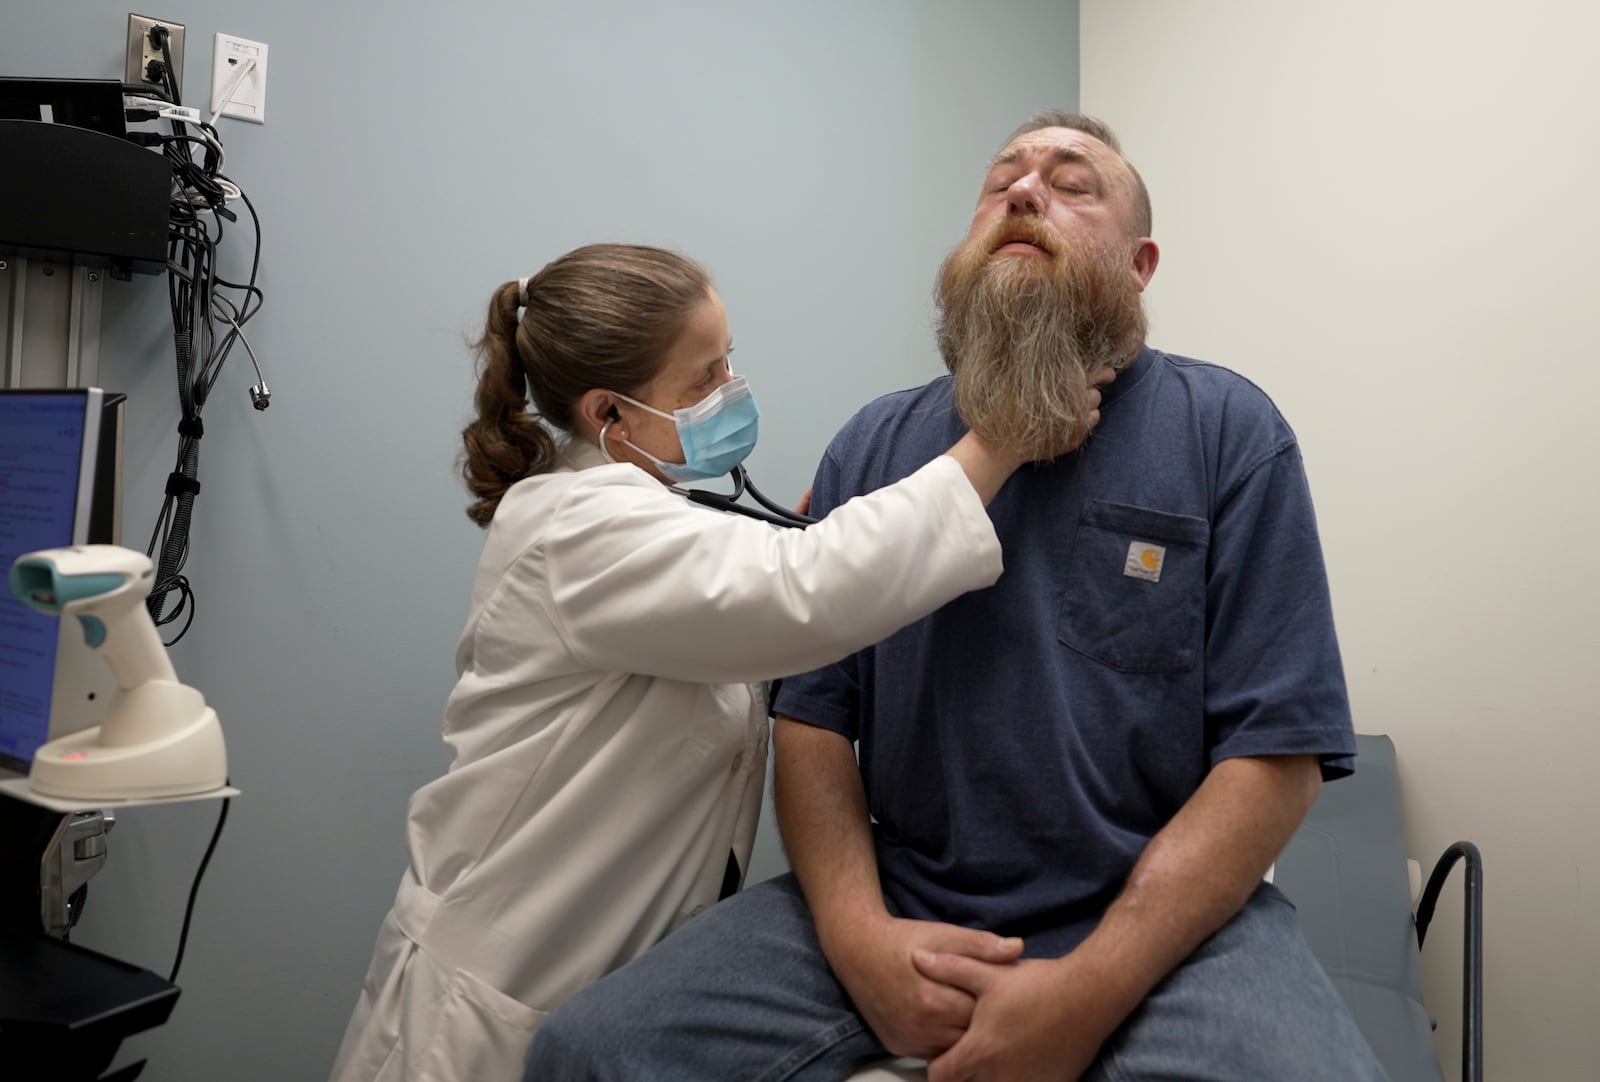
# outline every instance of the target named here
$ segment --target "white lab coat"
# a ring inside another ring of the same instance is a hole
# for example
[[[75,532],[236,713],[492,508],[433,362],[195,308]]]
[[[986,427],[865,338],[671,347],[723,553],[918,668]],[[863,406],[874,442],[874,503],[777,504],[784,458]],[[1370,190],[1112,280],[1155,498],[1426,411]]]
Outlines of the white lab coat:
[[[788,531],[691,505],[630,464],[606,464],[593,445],[571,443],[562,468],[517,483],[506,494],[489,529],[457,658],[459,680],[445,708],[444,735],[455,756],[448,772],[413,795],[406,829],[411,862],[377,938],[374,957],[333,1071],[336,1082],[494,1082],[520,1079],[525,1050],[540,1021],[567,997],[630,960],[718,899],[731,849],[747,868],[765,777],[768,679],[822,665],[872,643],[966,591],[993,583],[1001,571],[1000,547],[986,511],[956,462],[943,455],[903,482],[847,503],[814,528]]]

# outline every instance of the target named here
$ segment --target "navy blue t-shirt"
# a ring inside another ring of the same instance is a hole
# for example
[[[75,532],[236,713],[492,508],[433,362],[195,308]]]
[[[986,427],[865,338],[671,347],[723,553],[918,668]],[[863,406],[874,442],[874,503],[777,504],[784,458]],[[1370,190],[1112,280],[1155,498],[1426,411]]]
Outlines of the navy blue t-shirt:
[[[1029,956],[1062,955],[1089,934],[1149,841],[1193,794],[1213,764],[1234,756],[1316,754],[1328,780],[1349,773],[1355,744],[1313,508],[1294,434],[1264,393],[1242,377],[1216,366],[1147,349],[1104,392],[1101,422],[1078,453],[1015,472],[989,508],[1003,547],[1005,570],[996,585],[966,595],[842,663],[783,680],[775,711],[857,740],[886,901],[902,916],[955,923],[1025,937]],[[862,409],[831,442],[815,477],[812,514],[824,514],[850,497],[896,482],[950,447],[966,430],[953,410],[950,380],[942,378],[918,389],[888,395]]]

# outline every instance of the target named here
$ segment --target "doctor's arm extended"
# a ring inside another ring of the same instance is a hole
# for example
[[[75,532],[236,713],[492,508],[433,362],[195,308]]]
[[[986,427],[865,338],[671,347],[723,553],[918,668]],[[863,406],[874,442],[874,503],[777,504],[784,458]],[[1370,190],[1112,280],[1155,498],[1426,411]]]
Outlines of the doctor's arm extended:
[[[877,640],[964,592],[991,584],[1002,570],[1000,545],[984,506],[1018,464],[967,437],[953,454],[941,455],[906,479],[844,505],[815,526],[786,530],[692,506],[636,470],[573,485],[550,516],[543,547],[551,620],[571,656],[587,669],[645,674],[696,683],[749,682],[770,679],[825,664]]]
[[[748,682],[775,678],[829,663],[886,636],[967,591],[994,583],[1001,571],[1001,549],[985,508],[1025,458],[970,432],[945,453],[897,483],[853,499],[807,529],[779,530],[738,516],[721,516],[690,506],[639,471],[609,472],[604,483],[574,485],[551,514],[544,543],[552,621],[572,656],[588,668],[660,676],[690,682]],[[1087,426],[1062,451],[1082,442]]]

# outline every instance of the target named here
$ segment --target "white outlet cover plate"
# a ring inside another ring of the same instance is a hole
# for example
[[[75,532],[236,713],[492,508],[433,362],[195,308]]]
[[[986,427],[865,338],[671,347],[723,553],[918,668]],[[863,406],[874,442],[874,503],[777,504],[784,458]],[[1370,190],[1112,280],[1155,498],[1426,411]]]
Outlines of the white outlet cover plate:
[[[265,123],[265,93],[268,59],[268,44],[217,32],[214,41],[213,64],[211,91],[211,111],[222,116],[233,117],[258,123]],[[221,98],[239,74],[240,66],[250,59],[255,59],[255,66],[240,82],[226,103]]]

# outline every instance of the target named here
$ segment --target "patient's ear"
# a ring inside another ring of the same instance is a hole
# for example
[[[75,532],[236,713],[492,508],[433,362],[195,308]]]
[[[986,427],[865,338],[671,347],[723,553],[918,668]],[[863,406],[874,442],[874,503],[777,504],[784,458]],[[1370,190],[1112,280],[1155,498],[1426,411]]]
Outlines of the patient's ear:
[[[1155,241],[1148,238],[1141,238],[1136,244],[1133,261],[1133,272],[1141,292],[1147,287],[1155,272],[1160,258],[1159,248]]]

